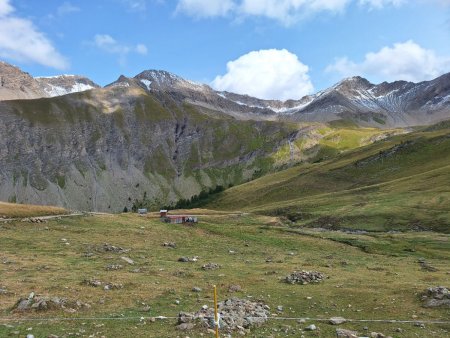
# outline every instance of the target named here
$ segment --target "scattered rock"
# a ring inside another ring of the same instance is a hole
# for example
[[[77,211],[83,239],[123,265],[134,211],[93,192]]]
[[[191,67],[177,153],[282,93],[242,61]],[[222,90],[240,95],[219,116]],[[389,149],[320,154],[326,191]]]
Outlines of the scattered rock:
[[[330,324],[334,325],[338,325],[342,324],[346,322],[346,319],[342,317],[332,317],[332,319],[331,317],[329,321],[330,323]]]
[[[125,249],[119,246],[115,246],[108,243],[106,243],[102,246],[97,248],[97,251],[109,252],[120,253],[125,253],[131,250],[128,249]]]
[[[345,329],[341,329],[340,328],[336,329],[336,337],[341,338],[358,338],[358,332]]]
[[[284,306],[280,305],[278,306],[277,307],[277,311],[279,312],[283,312],[283,307]]]
[[[198,256],[193,256],[192,258],[186,257],[183,256],[178,259],[179,262],[196,262],[198,260]]]
[[[133,273],[141,273],[142,272],[141,268],[137,268],[130,271]]]
[[[193,287],[192,290],[194,292],[200,292],[203,290],[201,288],[197,287]]]
[[[430,272],[434,272],[438,271],[438,269],[428,264],[424,258],[420,258],[419,257],[418,262],[423,270]]]
[[[314,331],[318,328],[313,324],[310,325],[305,328],[305,331]]]
[[[59,297],[47,297],[35,295],[33,291],[27,298],[20,298],[14,306],[13,308],[13,312],[39,311],[43,311],[55,309],[63,309],[72,312],[82,308],[90,308],[90,305],[77,300],[78,301],[69,301],[68,299]]]
[[[446,287],[442,286],[438,286],[436,287],[431,287],[427,289],[424,293],[422,297],[422,301],[424,302],[423,306],[432,308],[435,307],[450,307],[450,293],[448,289]]]
[[[106,266],[106,270],[110,271],[115,270],[119,270],[123,268],[123,265],[117,264],[110,264]]]
[[[102,285],[102,282],[100,280],[92,279],[84,279],[82,282],[82,284],[94,287],[97,287]]]
[[[123,288],[123,284],[117,283],[107,283],[104,287],[104,289],[105,291],[117,289],[121,289]]]
[[[206,263],[208,264],[204,264],[202,267],[203,270],[215,270],[220,268],[220,265],[216,263]]]
[[[121,256],[120,258],[131,265],[134,265],[135,264],[133,260],[128,257],[124,256]]]
[[[374,332],[371,332],[370,337],[373,338],[388,338],[390,337],[386,337],[383,333]]]
[[[0,288],[0,295],[4,295],[8,294],[8,292],[6,288]]]
[[[240,292],[242,290],[241,286],[236,284],[237,285],[232,284],[234,285],[230,285],[228,289],[229,292]]]
[[[182,331],[191,330],[193,329],[195,325],[192,323],[182,323],[178,325],[177,324],[177,329]]]
[[[305,271],[303,270],[299,272],[295,271],[285,278],[285,282],[287,283],[294,284],[300,284],[304,285],[310,283],[318,283],[324,280],[326,277],[324,274],[316,271]]]
[[[220,321],[221,331],[231,333],[232,331],[236,331],[240,334],[249,328],[262,325],[268,320],[269,312],[265,307],[265,304],[261,302],[254,302],[244,299],[232,298],[221,302],[218,305],[218,310],[221,317]],[[195,326],[203,327],[207,329],[214,329],[214,309],[204,306],[200,311],[193,313],[180,312],[178,318],[178,324],[191,323]]]
[[[164,242],[163,245],[164,247],[175,248],[176,248],[176,243],[174,242]]]

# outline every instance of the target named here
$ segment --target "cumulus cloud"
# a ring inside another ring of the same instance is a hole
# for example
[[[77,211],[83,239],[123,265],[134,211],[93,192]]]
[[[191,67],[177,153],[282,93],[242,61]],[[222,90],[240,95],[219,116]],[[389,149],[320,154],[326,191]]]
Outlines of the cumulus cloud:
[[[179,0],[176,9],[176,13],[183,13],[187,15],[199,18],[203,18],[219,16],[226,16],[229,12],[235,8],[235,4],[233,0]]]
[[[450,71],[450,58],[437,55],[433,50],[423,48],[412,40],[401,43],[397,43],[390,47],[387,46],[382,48],[377,52],[371,52],[366,54],[364,60],[358,63],[350,60],[346,57],[337,59],[335,63],[326,68],[326,72],[336,72],[343,76],[361,75],[376,81],[387,81],[404,80],[417,82],[432,79],[446,72]]]
[[[332,14],[341,13],[352,3],[356,3],[371,9],[380,9],[386,6],[399,6],[407,1],[405,0],[179,0],[175,12],[182,12],[192,17],[201,18],[219,16],[225,16],[231,14],[237,17],[246,17],[251,16],[264,17],[276,20],[285,25],[289,25],[311,15],[321,12],[327,12]],[[447,0],[433,0],[436,1],[449,1]]]
[[[302,97],[313,92],[314,88],[311,82],[308,74],[309,68],[300,61],[296,55],[286,50],[269,49],[249,52],[235,60],[227,62],[227,70],[226,74],[218,76],[212,81],[211,85],[216,89],[222,91],[228,91],[242,94],[246,94],[260,98],[267,99],[278,99],[283,100]]]
[[[43,33],[38,30],[30,20],[21,18],[14,14],[14,9],[9,0],[0,0],[0,57],[22,62],[31,62],[62,70],[67,69],[69,65],[67,60],[55,48],[49,39]]]
[[[145,56],[148,52],[148,48],[144,44],[140,43],[135,46],[131,46],[121,43],[116,40],[111,36],[107,34],[98,34],[94,36],[93,45],[102,50],[108,53],[113,54],[117,54],[119,57],[119,63],[124,64],[126,61],[126,56],[130,53],[134,52]]]
[[[80,8],[66,1],[67,2],[65,2],[57,8],[57,13],[60,17],[61,16],[72,13],[79,12],[80,10]]]

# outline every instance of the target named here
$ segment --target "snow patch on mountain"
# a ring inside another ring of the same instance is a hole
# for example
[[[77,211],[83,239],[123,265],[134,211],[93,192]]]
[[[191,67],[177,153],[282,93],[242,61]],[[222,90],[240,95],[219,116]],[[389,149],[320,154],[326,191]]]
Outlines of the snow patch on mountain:
[[[44,89],[45,92],[51,97],[53,97],[65,95],[72,93],[81,92],[95,88],[94,86],[82,83],[76,83],[71,86],[71,87],[67,88],[60,86],[49,84]]]
[[[152,81],[145,79],[141,79],[140,81],[144,84],[149,91],[151,90],[151,85]]]

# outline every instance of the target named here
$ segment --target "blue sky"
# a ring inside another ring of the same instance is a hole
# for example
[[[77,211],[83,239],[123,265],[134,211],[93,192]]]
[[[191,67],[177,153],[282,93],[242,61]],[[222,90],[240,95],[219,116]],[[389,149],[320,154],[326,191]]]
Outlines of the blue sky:
[[[245,93],[264,98],[297,98],[326,88],[347,76],[360,75],[375,83],[400,79],[415,81],[429,80],[450,70],[450,0],[171,0],[82,0],[76,1],[0,0],[0,59],[14,64],[35,76],[65,73],[85,75],[103,86],[117,79],[119,75],[133,76],[146,69],[164,69],[189,79],[210,84],[218,89]]]

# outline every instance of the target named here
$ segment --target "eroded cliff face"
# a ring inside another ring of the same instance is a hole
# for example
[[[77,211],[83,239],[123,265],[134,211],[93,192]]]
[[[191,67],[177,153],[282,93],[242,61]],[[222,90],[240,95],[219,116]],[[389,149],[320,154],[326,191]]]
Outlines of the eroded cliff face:
[[[150,94],[141,88],[121,86],[52,98],[0,102],[0,200],[63,206],[74,210],[121,211],[125,206],[130,208],[134,200],[142,198],[144,194],[153,201],[156,207],[198,194],[203,189],[220,185],[237,184],[250,178],[256,173],[267,171],[272,165],[271,155],[293,135],[293,129],[286,124],[275,122],[253,121],[238,121],[225,115],[206,113],[187,103],[180,104],[164,93]]]

